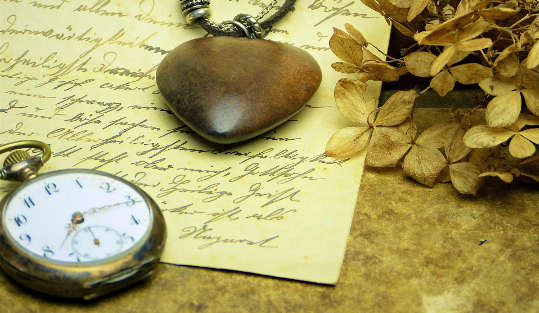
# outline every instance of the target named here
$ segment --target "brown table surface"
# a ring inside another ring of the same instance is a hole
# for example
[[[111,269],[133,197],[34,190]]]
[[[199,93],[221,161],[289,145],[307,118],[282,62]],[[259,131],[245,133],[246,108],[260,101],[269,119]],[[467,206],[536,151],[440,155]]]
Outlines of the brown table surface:
[[[367,313],[384,312],[434,312],[439,313],[462,312],[537,312],[539,308],[538,286],[539,282],[539,230],[538,226],[539,193],[536,186],[514,184],[509,187],[500,183],[489,185],[475,198],[458,195],[450,185],[441,184],[429,189],[404,178],[400,170],[366,170],[361,187],[354,219],[339,283],[335,286],[326,286],[235,272],[163,264],[154,278],[119,294],[91,302],[74,301],[66,302],[41,296],[17,286],[0,274],[0,312],[115,312],[257,312]],[[415,116],[421,129],[432,120],[448,116],[435,109],[418,109]]]

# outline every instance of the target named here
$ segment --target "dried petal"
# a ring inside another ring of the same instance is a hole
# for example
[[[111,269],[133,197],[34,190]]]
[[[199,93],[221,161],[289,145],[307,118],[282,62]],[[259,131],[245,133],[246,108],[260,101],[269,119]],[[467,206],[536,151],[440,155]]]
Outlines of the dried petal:
[[[451,164],[449,167],[452,184],[459,193],[463,194],[476,195],[479,189],[480,185],[480,172],[478,168],[473,164],[468,162],[460,162],[462,163]]]
[[[325,152],[328,157],[343,158],[351,157],[364,149],[367,145],[372,131],[369,127],[347,127],[336,132],[330,139],[326,146],[326,150]]]
[[[363,3],[370,8],[375,11],[380,12],[381,12],[381,9],[377,2],[373,0],[361,0],[362,4]]]
[[[500,77],[490,77],[480,82],[479,81],[479,85],[484,92],[490,95],[495,96],[499,96],[507,94],[519,88],[515,84],[513,79],[504,79]]]
[[[487,107],[486,113],[485,114],[486,120],[489,126],[494,128],[501,127],[506,127],[516,122],[521,112],[521,97],[520,92],[514,91],[505,95],[499,96],[491,100]]]
[[[447,166],[446,160],[440,151],[437,149],[416,145],[414,145],[404,159],[403,164],[404,173],[418,182],[425,185],[432,187],[441,171]]]
[[[334,54],[345,62],[354,64],[358,66],[361,66],[363,59],[363,53],[362,46],[349,35],[340,29],[334,28],[334,33],[329,42],[329,45]]]
[[[473,149],[471,153],[470,152],[469,162],[473,163],[474,164],[482,171],[486,170],[489,168],[489,164],[487,163],[487,159],[488,159],[492,152],[490,148],[484,148],[480,149]]]
[[[436,182],[443,183],[447,183],[451,182],[450,172],[449,171],[449,167],[445,167],[441,172],[438,177],[437,176]]]
[[[514,178],[512,174],[507,172],[486,172],[480,174],[479,177],[497,177],[506,183],[510,183],[512,182]]]
[[[333,69],[337,71],[338,72],[348,74],[357,73],[361,71],[362,70],[358,67],[354,65],[348,63],[340,62],[336,62],[331,65]]]
[[[479,38],[481,39],[476,39],[460,42],[457,44],[457,48],[461,51],[467,52],[471,52],[485,49],[490,47],[494,44],[490,38]]]
[[[340,79],[335,88],[334,95],[337,107],[343,116],[351,122],[367,125],[367,120],[369,116],[376,108],[376,103],[365,100],[365,91],[367,87],[365,83],[358,80],[346,79]]]
[[[446,70],[444,70],[441,72],[433,78],[430,84],[430,88],[431,86],[441,97],[446,96],[449,92],[453,90],[455,86],[455,80],[451,74]]]
[[[459,4],[455,13],[456,17],[457,16],[469,13],[484,8],[489,4],[491,0],[462,0]]]
[[[411,114],[415,101],[418,96],[417,92],[414,90],[407,91],[399,91],[392,95],[380,109],[378,116],[375,122],[375,125],[380,126],[395,126],[400,124],[404,122]]]
[[[521,159],[526,158],[531,156],[535,153],[536,149],[533,143],[525,138],[520,134],[516,134],[511,141],[509,147],[509,152],[513,157]]]
[[[534,143],[539,145],[539,128],[532,128],[534,129],[530,129],[520,132],[520,136],[521,135],[529,140]]]
[[[407,19],[408,23],[414,20],[417,16],[423,12],[430,0],[416,0],[411,3],[411,4],[409,8]]]
[[[404,59],[407,68],[409,72],[416,76],[421,77],[431,77],[430,72],[433,62],[437,59],[435,55],[429,52],[423,52],[417,51],[407,55]]]
[[[514,53],[518,51],[518,48],[516,44],[512,44],[504,49],[497,58],[494,63],[494,67],[497,67],[500,62],[504,60],[508,57],[512,55],[514,55]]]
[[[391,3],[393,5],[399,8],[409,8],[414,0],[385,0]]]
[[[520,130],[524,128],[526,126],[535,126],[539,125],[539,117],[531,115],[526,113],[522,113],[519,117],[517,121],[514,125],[514,129]]]
[[[371,142],[368,148],[366,159],[366,165],[373,167],[395,167],[402,158],[411,147],[409,137],[403,134],[399,131],[393,128],[387,127],[376,127],[374,131]]]
[[[448,64],[448,66],[450,66],[460,62],[470,55],[472,53],[470,52],[466,52],[458,50],[455,54],[451,59]]]
[[[363,59],[365,63],[369,62],[370,61],[383,62],[382,59],[374,54],[369,50],[365,48],[363,50]]]
[[[434,76],[440,72],[449,62],[454,56],[455,55],[457,51],[457,47],[455,45],[451,45],[453,46],[446,47],[442,53],[436,59],[433,63],[430,72],[431,76]]]
[[[459,125],[455,123],[446,123],[434,125],[425,130],[421,135],[417,138],[416,143],[420,145],[429,147],[437,149],[445,146],[451,141],[454,136],[455,132],[459,129]]]
[[[476,63],[467,63],[469,64],[464,64],[456,66],[449,68],[454,77],[459,83],[464,84],[476,84],[492,76],[492,70],[488,67],[486,67]]]
[[[460,161],[466,157],[472,150],[472,149],[466,146],[463,141],[463,137],[465,133],[465,130],[459,127],[455,133],[452,139],[449,143],[445,145],[445,153],[450,163],[455,163]]]
[[[443,23],[436,26],[431,30],[429,34],[420,36],[415,40],[420,39],[419,43],[422,45],[447,45],[458,42],[458,32],[456,32],[457,29],[461,29],[478,19],[479,15],[474,12],[470,12],[463,15],[449,20]]]
[[[525,60],[522,64],[521,69],[521,73],[522,85],[524,88],[539,91],[539,72],[533,70],[529,70],[523,65],[525,64],[527,60]]]
[[[487,31],[491,24],[483,19],[480,19],[475,22],[462,28],[459,32],[458,35],[458,41],[462,42],[465,41],[475,38],[480,35]]]
[[[477,149],[478,148],[487,148],[494,147],[504,142],[513,136],[515,132],[510,130],[499,128],[491,128],[485,125],[482,125],[473,127],[467,131],[463,138],[465,145],[471,148]]]
[[[480,13],[482,17],[492,20],[505,20],[510,18],[516,15],[520,12],[520,8],[516,7],[517,8],[500,5],[498,6],[493,8],[489,8],[481,11]]]
[[[526,104],[527,107],[534,115],[539,116],[539,90],[535,90],[527,89],[526,90],[522,90],[522,93],[524,97]]]
[[[412,142],[417,136],[417,127],[413,120],[409,117],[406,121],[399,125],[394,128],[396,129],[409,138],[408,142]]]
[[[348,23],[346,23],[345,26],[346,30],[349,34],[356,42],[365,47],[369,44],[363,35],[363,34],[352,25]]]
[[[404,25],[396,21],[392,21],[393,26],[402,34],[408,37],[413,38],[414,38],[415,33],[407,27]]]
[[[497,64],[495,68],[498,73],[504,77],[512,77],[518,74],[519,70],[520,64],[518,57],[516,53],[512,53],[503,59],[499,61],[500,57],[497,60]]]
[[[398,81],[399,77],[400,77],[396,68],[386,63],[382,62],[375,62],[369,61],[371,62],[367,62],[363,65],[363,69],[368,72],[373,80],[378,80],[388,82],[394,81]]]
[[[529,54],[527,58],[527,67],[528,69],[532,69],[539,66],[539,40],[537,40],[531,49]]]
[[[382,1],[378,1],[380,6],[382,10],[385,14],[390,16],[397,21],[403,23],[407,21],[408,8],[400,8],[392,4],[387,0],[380,0]]]

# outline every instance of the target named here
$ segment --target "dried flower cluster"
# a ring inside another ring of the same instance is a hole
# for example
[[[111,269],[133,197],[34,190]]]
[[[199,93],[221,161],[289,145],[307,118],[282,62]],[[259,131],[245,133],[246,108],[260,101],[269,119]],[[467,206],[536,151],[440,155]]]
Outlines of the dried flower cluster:
[[[432,186],[437,182],[451,182],[457,191],[463,194],[477,194],[484,176],[494,176],[509,184],[516,176],[539,183],[539,177],[524,171],[521,166],[539,161],[536,146],[539,142],[539,0],[511,0],[507,1],[477,0],[360,0],[366,5],[382,14],[399,32],[413,40],[413,45],[403,48],[402,58],[388,57],[383,61],[369,50],[373,46],[352,24],[345,25],[346,31],[335,29],[329,47],[343,61],[332,64],[336,71],[354,76],[338,81],[335,90],[336,104],[342,115],[355,125],[337,131],[327,144],[326,154],[333,157],[346,158],[367,149],[366,164],[372,167],[393,167],[401,165],[405,174],[423,185]],[[475,109],[484,113],[483,125],[472,125],[470,114],[454,109],[452,113],[454,122],[435,125],[418,135],[412,116],[415,100],[430,89],[444,97],[458,84],[477,85],[489,96],[490,101]],[[379,108],[376,99],[366,99],[367,80],[395,82],[408,73],[418,77],[431,78],[429,86],[423,91],[398,91]]]

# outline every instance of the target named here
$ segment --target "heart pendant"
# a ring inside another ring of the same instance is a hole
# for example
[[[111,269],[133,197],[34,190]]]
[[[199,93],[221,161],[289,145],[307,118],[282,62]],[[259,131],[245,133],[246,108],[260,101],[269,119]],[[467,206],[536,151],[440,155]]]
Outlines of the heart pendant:
[[[230,37],[211,37],[192,40],[184,43],[169,53],[162,62],[157,71],[157,84],[168,105],[175,115],[199,135],[212,142],[223,144],[237,143],[258,136],[283,123],[302,109],[319,87],[322,77],[319,65],[310,54],[291,45],[267,40]]]

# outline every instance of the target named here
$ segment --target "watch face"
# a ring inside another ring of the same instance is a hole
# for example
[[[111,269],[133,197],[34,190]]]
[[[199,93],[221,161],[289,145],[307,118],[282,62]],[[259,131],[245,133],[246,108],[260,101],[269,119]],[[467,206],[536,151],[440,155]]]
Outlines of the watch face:
[[[55,172],[36,178],[20,188],[12,195],[6,205],[2,219],[3,227],[10,238],[18,246],[36,257],[51,261],[76,264],[103,261],[116,257],[136,246],[148,236],[153,220],[153,216],[150,206],[140,192],[122,180],[99,172],[70,170]]]

